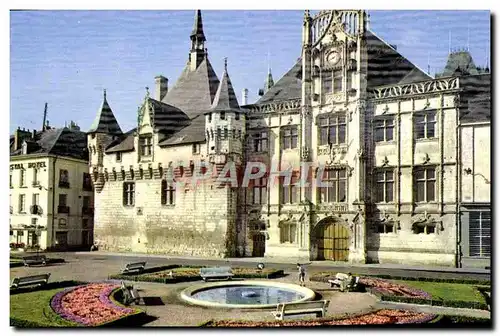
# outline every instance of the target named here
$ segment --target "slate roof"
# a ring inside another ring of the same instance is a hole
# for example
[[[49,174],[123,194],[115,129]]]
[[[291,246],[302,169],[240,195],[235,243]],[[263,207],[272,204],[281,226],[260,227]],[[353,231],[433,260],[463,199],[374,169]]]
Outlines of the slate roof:
[[[104,133],[114,135],[122,134],[122,131],[108,103],[106,97],[106,91],[104,91],[104,98],[96,117],[89,130],[88,133]]]
[[[476,122],[491,121],[491,74],[480,74],[482,75],[464,76],[459,78],[460,86],[464,89],[460,95],[460,122],[463,123]]]
[[[180,109],[191,118],[210,109],[220,82],[212,66],[206,57],[195,71],[190,71],[188,63],[184,69],[176,83],[167,93],[162,102],[172,105]]]
[[[372,32],[367,30],[366,37],[368,56],[368,66],[367,83],[368,87],[374,86],[398,84],[403,84],[433,79],[431,77],[409,61],[395,49]],[[302,61],[300,58],[292,68],[269,89],[255,104],[260,105],[268,103],[301,98],[302,72]]]
[[[26,139],[28,146],[28,154],[49,154],[73,158],[83,160],[88,160],[87,137],[86,133],[78,130],[70,129],[65,127],[63,128],[52,128],[36,134],[34,139]],[[22,155],[22,147],[16,150],[11,150],[10,156]]]
[[[178,145],[205,141],[205,118],[203,114],[201,114],[191,120],[191,124],[168,138],[160,142],[158,146],[163,146]]]
[[[479,72],[472,58],[471,54],[467,51],[459,51],[450,53],[448,57],[447,63],[442,73],[437,76],[442,77],[447,77],[461,75],[478,75]]]
[[[241,112],[239,104],[233,87],[227,71],[227,63],[226,63],[223,75],[212,104],[210,111],[234,111]]]
[[[415,81],[429,80],[433,78],[428,75],[403,56],[393,47],[386,42],[371,31],[367,29],[366,34],[366,38],[368,57],[367,82],[367,87],[408,83]]]
[[[123,134],[117,139],[111,143],[106,147],[105,153],[110,153],[126,151],[133,151],[134,149],[134,134],[137,129],[138,128],[134,128]]]
[[[153,109],[149,111],[151,122],[155,130],[164,134],[172,134],[186,126],[190,124],[190,118],[186,114],[176,107],[156,100],[148,97],[148,102],[152,105]]]
[[[277,81],[255,104],[260,105],[269,103],[274,102],[287,100],[301,98],[302,88],[302,61],[300,58],[286,74]]]

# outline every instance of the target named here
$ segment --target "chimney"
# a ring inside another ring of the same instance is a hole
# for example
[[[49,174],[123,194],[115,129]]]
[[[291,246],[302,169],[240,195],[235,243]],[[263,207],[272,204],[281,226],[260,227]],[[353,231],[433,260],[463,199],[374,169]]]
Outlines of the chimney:
[[[155,77],[155,99],[159,101],[162,101],[166,95],[168,91],[168,79],[165,77],[161,75]]]
[[[24,128],[21,130],[19,126],[18,128],[15,132],[14,137],[14,150],[17,150],[21,148],[22,146],[23,141],[26,139],[30,139],[32,135],[32,134],[29,130],[25,130],[25,128]]]
[[[247,105],[248,103],[248,89],[246,88],[242,90],[242,104],[240,105]]]

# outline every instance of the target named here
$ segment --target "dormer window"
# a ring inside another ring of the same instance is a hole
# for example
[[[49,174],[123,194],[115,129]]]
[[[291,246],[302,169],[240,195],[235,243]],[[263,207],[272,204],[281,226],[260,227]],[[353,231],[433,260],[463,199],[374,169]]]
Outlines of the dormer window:
[[[225,112],[220,112],[220,118],[221,120],[225,120]]]
[[[235,120],[240,120],[240,114],[236,112],[235,115]]]
[[[121,152],[117,152],[116,155],[116,162],[121,162],[122,158],[122,154]]]
[[[152,154],[152,136],[150,135],[142,135],[144,136],[140,136],[139,141],[140,155],[143,156],[151,156]]]

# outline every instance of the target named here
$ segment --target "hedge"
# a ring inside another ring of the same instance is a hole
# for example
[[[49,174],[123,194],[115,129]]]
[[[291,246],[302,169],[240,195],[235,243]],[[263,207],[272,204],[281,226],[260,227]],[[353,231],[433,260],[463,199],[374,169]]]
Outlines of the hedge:
[[[386,275],[370,275],[356,274],[356,275],[383,279],[400,280],[412,281],[433,282],[455,283],[462,284],[473,284],[490,286],[492,281],[488,280],[463,279],[449,279],[437,278],[415,277],[409,277]],[[336,274],[332,273],[328,275],[311,275],[311,281],[325,282]],[[326,272],[320,272],[324,274]]]
[[[435,319],[437,320],[433,323],[438,326],[440,325],[445,326],[450,324],[467,326],[468,325],[473,325],[476,327],[481,326],[488,327],[492,327],[492,322],[491,318],[473,317],[469,316],[453,315],[441,315],[439,319]]]
[[[383,294],[375,289],[371,288],[366,288],[368,292],[378,297],[382,301],[395,302],[415,304],[421,304],[434,306],[438,306],[458,308],[468,308],[473,309],[488,310],[488,305],[485,303],[469,301],[453,300],[449,300],[435,299],[408,297],[392,295]]]
[[[132,281],[151,282],[168,284],[201,280],[202,279],[200,275],[184,276],[177,276],[173,278],[161,277],[153,275],[152,273],[158,272],[170,269],[181,268],[202,268],[205,266],[179,265],[166,265],[168,266],[163,266],[145,269],[141,274],[131,275],[120,274],[116,274],[108,276],[108,279],[123,280]],[[279,277],[284,275],[284,270],[278,270],[268,273],[254,273],[242,274],[234,275],[238,277],[250,279],[253,278],[265,278],[270,279]]]

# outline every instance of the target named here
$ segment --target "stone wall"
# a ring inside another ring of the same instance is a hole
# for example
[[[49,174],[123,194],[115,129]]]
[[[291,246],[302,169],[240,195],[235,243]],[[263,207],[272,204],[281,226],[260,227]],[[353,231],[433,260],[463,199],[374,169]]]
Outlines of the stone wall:
[[[176,189],[176,205],[161,205],[161,180],[157,180],[142,180],[136,181],[136,201],[134,207],[127,207],[122,205],[122,191],[123,181],[107,181],[102,192],[97,194],[96,211],[95,238],[103,249],[117,251],[128,251],[165,254],[223,257],[234,253],[235,248],[228,241],[234,242],[235,205],[232,205],[231,188],[217,188],[207,182],[194,189],[180,188]]]

